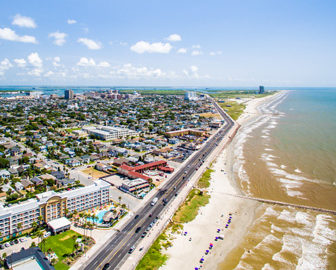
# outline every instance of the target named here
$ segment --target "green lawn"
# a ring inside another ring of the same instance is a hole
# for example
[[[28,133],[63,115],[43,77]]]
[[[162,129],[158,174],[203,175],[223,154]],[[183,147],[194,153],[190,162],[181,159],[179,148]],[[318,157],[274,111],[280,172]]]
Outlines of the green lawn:
[[[68,266],[62,262],[65,257],[66,254],[71,254],[74,250],[74,239],[72,238],[75,234],[77,237],[81,237],[81,235],[71,230],[68,231],[64,232],[57,235],[48,237],[42,247],[40,243],[39,246],[43,251],[48,251],[46,250],[50,249],[55,252],[59,259],[58,263],[54,265],[55,269],[58,270],[62,270],[69,269],[69,266]]]
[[[211,174],[214,170],[210,168],[208,169],[204,172],[202,176],[198,181],[197,186],[200,188],[208,188],[210,185]]]
[[[168,258],[167,254],[162,254],[161,251],[162,247],[166,248],[171,244],[166,234],[162,233],[156,240],[150,248],[145,255],[140,261],[136,268],[136,270],[154,270],[158,269],[165,263]]]
[[[220,106],[229,114],[232,119],[237,120],[239,117],[243,112],[246,107],[244,104],[240,104],[234,101],[225,101],[225,103],[219,103]]]
[[[175,222],[182,223],[186,223],[192,221],[197,216],[200,206],[204,206],[208,203],[210,196],[207,192],[203,192],[198,189],[193,189],[189,194],[185,202],[178,210],[175,214],[173,218],[174,223]]]

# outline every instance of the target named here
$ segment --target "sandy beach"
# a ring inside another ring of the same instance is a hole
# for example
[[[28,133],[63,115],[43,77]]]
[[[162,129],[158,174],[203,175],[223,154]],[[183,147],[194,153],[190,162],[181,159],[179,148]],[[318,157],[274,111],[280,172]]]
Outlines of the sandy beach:
[[[223,261],[226,255],[241,241],[251,225],[254,221],[257,210],[261,204],[257,202],[232,196],[241,193],[240,189],[234,179],[232,162],[233,158],[235,145],[231,143],[219,155],[213,165],[214,172],[211,175],[211,180],[209,190],[211,197],[209,202],[206,206],[201,208],[199,214],[192,222],[185,224],[183,230],[188,235],[180,234],[175,234],[172,246],[165,251],[169,257],[165,265],[159,269],[193,269],[196,267],[206,269],[216,269],[219,263]],[[282,93],[263,98],[253,99],[246,101],[246,109],[237,122],[243,126],[260,113],[258,108],[278,98]],[[214,240],[219,235],[224,236],[224,240]],[[213,244],[213,248],[209,249],[210,242]],[[204,262],[200,263],[200,258],[204,258]],[[205,255],[207,249],[210,253]],[[231,221],[229,221],[231,215]]]

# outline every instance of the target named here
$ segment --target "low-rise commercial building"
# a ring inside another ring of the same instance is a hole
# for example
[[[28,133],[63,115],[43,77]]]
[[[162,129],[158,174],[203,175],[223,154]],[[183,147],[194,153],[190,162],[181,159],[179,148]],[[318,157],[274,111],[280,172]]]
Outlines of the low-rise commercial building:
[[[144,189],[145,188],[149,187],[149,183],[147,181],[140,178],[132,180],[125,180],[119,188],[127,192],[132,192]]]

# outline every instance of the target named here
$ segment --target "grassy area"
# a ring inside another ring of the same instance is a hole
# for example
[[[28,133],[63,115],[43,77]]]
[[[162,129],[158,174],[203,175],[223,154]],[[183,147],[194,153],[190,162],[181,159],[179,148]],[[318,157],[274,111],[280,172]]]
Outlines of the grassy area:
[[[71,132],[76,130],[80,130],[83,128],[70,128],[65,130],[70,133],[71,133]]]
[[[107,173],[103,172],[97,170],[92,167],[88,168],[87,168],[81,171],[93,177],[94,178],[98,178],[108,175]]]
[[[59,259],[58,263],[54,265],[54,266],[56,270],[60,270],[69,269],[69,266],[62,262],[67,257],[67,255],[72,253],[74,250],[74,241],[73,236],[81,237],[81,235],[71,230],[64,232],[57,235],[51,236],[45,240],[45,242],[43,245],[39,244],[40,248],[44,251],[48,251],[50,249],[55,252]]]
[[[204,188],[208,188],[210,185],[211,174],[214,170],[210,168],[208,169],[204,172],[202,176],[199,180],[197,184],[198,187],[203,189]]]
[[[207,118],[212,118],[221,119],[221,117],[217,112],[216,114],[210,113],[203,113],[199,114],[199,116]]]
[[[208,202],[210,197],[207,192],[202,191],[198,189],[192,189],[187,198],[185,202],[178,210],[175,214],[173,218],[173,221],[179,223],[186,223],[192,221],[197,216],[199,209],[201,206],[205,206]]]
[[[278,91],[273,91],[267,92],[263,94],[256,94],[256,90],[235,90],[233,91],[218,91],[210,93],[210,96],[220,99],[225,99],[242,98],[259,98],[267,96],[272,95]]]
[[[243,112],[246,107],[245,104],[240,104],[234,101],[227,101],[224,103],[219,103],[220,106],[229,114],[232,119],[237,120],[239,117]]]
[[[162,254],[161,251],[162,248],[168,248],[171,244],[171,243],[168,238],[168,236],[164,233],[162,233],[156,240],[150,248],[145,255],[140,261],[136,268],[136,270],[148,270],[159,269],[165,263],[168,258],[167,254]]]

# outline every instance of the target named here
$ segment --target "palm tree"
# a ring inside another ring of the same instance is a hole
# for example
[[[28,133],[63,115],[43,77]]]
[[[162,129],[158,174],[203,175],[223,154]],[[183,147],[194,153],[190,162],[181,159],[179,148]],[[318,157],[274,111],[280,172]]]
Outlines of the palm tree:
[[[120,196],[118,197],[119,203],[120,205],[121,201],[122,197]]]
[[[73,235],[72,238],[74,240],[73,249],[73,254],[74,252],[76,243],[78,243],[76,241],[78,237],[76,236],[78,235]]]
[[[17,229],[20,231],[21,228],[22,230],[22,223],[18,223],[17,225]]]
[[[42,216],[40,216],[38,217],[39,223],[41,225],[43,219]]]
[[[37,236],[40,241],[41,244],[42,241],[41,240],[43,236],[43,235],[42,231],[38,231],[37,234]]]
[[[33,231],[35,231],[38,225],[36,221],[35,220],[32,224]]]
[[[82,219],[84,215],[83,213],[79,213],[80,220],[81,222],[79,223],[82,223]]]

